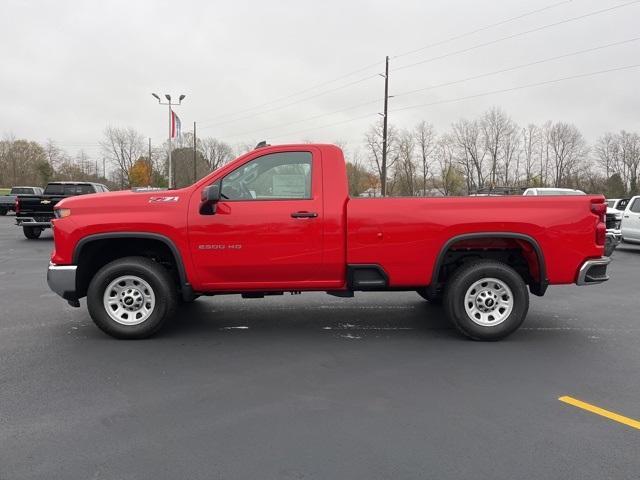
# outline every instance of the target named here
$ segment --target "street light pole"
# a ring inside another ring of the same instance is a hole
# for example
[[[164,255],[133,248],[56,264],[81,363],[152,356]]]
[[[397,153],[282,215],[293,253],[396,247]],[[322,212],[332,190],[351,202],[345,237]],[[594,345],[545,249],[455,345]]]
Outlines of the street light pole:
[[[169,163],[168,167],[169,171],[168,176],[168,185],[169,189],[173,188],[173,179],[172,150],[172,106],[177,106],[181,105],[182,100],[185,98],[185,94],[180,95],[177,103],[172,102],[171,95],[165,93],[165,97],[167,100],[167,102],[163,102],[160,97],[156,94],[152,92],[152,96],[157,99],[160,105],[168,105],[169,112],[168,123],[169,156],[168,157]]]

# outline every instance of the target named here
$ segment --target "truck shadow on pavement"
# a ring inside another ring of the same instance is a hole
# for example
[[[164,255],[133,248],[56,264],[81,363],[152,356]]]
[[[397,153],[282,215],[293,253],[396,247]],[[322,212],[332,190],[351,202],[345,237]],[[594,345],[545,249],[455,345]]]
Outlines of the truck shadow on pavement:
[[[357,304],[349,305],[348,301],[328,304],[316,303],[309,305],[291,305],[285,301],[281,303],[261,299],[232,302],[225,301],[221,303],[217,297],[199,298],[195,303],[181,306],[160,334],[163,338],[209,334],[253,332],[269,333],[302,332],[334,333],[361,337],[380,336],[392,334],[415,332],[438,332],[447,336],[458,336],[446,318],[442,308],[420,301],[389,305],[369,305]]]
[[[201,298],[192,304],[182,306],[158,335],[164,339],[218,339],[247,335],[251,337],[289,336],[314,338],[318,335],[334,338],[354,340],[370,339],[407,338],[412,337],[446,339],[461,341],[466,340],[449,322],[442,307],[419,300],[389,305],[349,305],[348,301],[337,304],[324,305],[319,303],[305,306],[281,304],[271,301],[263,305],[241,301],[220,304],[216,297]],[[540,332],[520,331],[509,338],[524,341],[540,337]],[[259,302],[262,300],[249,300],[249,302]]]

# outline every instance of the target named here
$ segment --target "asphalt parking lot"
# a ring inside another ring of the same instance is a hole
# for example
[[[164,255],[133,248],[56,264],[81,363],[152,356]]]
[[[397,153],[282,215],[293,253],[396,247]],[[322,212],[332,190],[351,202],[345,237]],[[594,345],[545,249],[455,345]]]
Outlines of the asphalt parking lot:
[[[598,287],[552,287],[544,298],[533,297],[525,327],[501,343],[478,343],[462,339],[447,323],[440,308],[427,304],[415,293],[363,294],[344,300],[317,293],[246,301],[234,296],[204,298],[182,310],[162,335],[147,341],[116,341],[94,327],[85,308],[73,309],[47,289],[45,273],[52,242],[49,230],[37,241],[25,240],[11,217],[0,217],[0,480],[12,479],[405,479],[514,478],[613,479],[640,478],[640,430],[558,401],[565,394],[634,419],[640,419],[640,247],[620,246],[610,267],[611,281]]]

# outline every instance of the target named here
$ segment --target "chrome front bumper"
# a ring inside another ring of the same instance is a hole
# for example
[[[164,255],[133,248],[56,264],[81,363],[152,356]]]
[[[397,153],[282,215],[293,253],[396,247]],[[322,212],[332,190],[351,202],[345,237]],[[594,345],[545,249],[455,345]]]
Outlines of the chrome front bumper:
[[[576,282],[577,285],[588,285],[601,283],[609,279],[606,272],[608,264],[611,262],[611,258],[603,256],[597,259],[593,259],[585,261],[579,270]]]
[[[51,290],[66,300],[71,301],[77,300],[76,291],[76,276],[77,266],[73,265],[68,265],[60,266],[50,263],[47,273],[47,282]]]
[[[610,238],[614,241],[616,245],[620,243],[622,239],[622,235],[621,230],[617,229],[608,229],[606,232],[606,236]]]

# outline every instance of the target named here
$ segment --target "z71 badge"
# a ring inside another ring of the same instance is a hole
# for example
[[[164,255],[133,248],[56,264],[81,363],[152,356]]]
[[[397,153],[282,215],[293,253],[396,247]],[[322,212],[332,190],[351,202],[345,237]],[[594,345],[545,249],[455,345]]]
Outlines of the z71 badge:
[[[179,196],[163,196],[161,197],[150,197],[149,199],[149,203],[174,203],[179,201]]]

